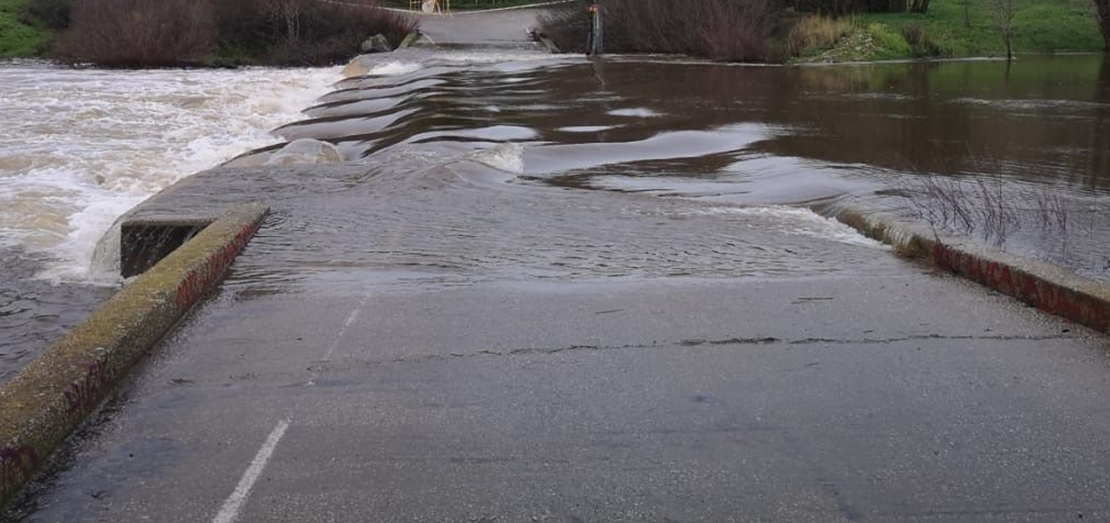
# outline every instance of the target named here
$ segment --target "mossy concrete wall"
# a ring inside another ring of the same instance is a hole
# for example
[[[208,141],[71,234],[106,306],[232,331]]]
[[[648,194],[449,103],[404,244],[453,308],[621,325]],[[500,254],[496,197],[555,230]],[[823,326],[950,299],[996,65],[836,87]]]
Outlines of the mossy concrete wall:
[[[961,238],[944,234],[926,226],[881,213],[869,213],[847,208],[825,209],[817,208],[817,212],[832,216],[868,236],[891,245],[901,254],[907,257],[926,260],[937,267],[981,284],[1002,293],[1016,298],[1045,312],[1065,318],[1103,333],[1110,333],[1110,286],[1078,275],[1059,267],[1042,262],[1014,255]]]
[[[260,204],[241,204],[233,207],[196,236],[132,282],[0,388],[0,504],[10,499],[86,416],[100,405],[130,368],[171,329],[200,298],[217,284],[234,259],[253,235],[269,209]]]

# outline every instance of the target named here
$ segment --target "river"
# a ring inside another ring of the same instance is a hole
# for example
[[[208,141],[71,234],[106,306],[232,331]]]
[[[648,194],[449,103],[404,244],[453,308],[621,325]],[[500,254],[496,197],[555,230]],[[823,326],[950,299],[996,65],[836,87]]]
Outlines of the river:
[[[284,180],[282,191],[299,196],[304,212],[278,213],[256,241],[268,266],[241,266],[238,277],[272,281],[275,292],[321,267],[362,263],[434,270],[456,285],[490,276],[533,279],[641,274],[771,278],[781,271],[822,271],[838,259],[793,255],[812,237],[874,246],[851,231],[806,209],[813,203],[848,204],[896,212],[962,231],[1010,251],[1063,265],[1092,278],[1110,282],[1110,219],[1110,66],[1099,56],[1022,57],[1018,62],[974,61],[797,67],[755,67],[714,64],[663,57],[611,57],[598,61],[526,53],[497,55],[411,50],[382,57],[367,77],[346,80],[325,95],[338,70],[165,72],[68,71],[34,64],[0,67],[5,107],[20,108],[0,115],[0,243],[5,262],[0,310],[0,379],[10,374],[106,295],[100,274],[88,268],[93,246],[115,217],[162,186],[253,147],[280,142],[265,132],[273,127],[283,139],[314,138],[333,142],[348,161],[370,166],[360,177]],[[448,190],[454,176],[518,195],[495,206],[479,192]],[[303,194],[342,191],[353,194],[345,212],[306,208],[317,203]],[[369,226],[378,228],[382,246],[346,245],[342,232]],[[705,225],[702,237],[671,236],[667,220],[694,220]],[[317,245],[312,251],[286,252],[280,237],[305,233],[299,245]],[[561,212],[548,211],[553,197],[565,203]],[[238,162],[269,154],[266,147]]]

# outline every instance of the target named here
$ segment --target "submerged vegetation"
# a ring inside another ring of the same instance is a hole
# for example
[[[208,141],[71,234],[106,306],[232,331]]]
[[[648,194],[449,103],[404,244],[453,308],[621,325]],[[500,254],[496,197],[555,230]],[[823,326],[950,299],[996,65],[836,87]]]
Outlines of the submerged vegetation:
[[[346,0],[342,2],[306,0],[0,0],[6,6],[20,11],[16,19],[24,28],[15,43],[8,43],[8,30],[0,43],[0,52],[7,56],[40,55],[75,64],[88,63],[109,67],[211,66],[248,64],[269,65],[322,65],[340,62],[358,54],[361,42],[372,35],[383,34],[394,47],[416,26],[416,20],[404,13],[380,9],[376,0]],[[7,24],[6,15],[0,23]]]
[[[829,62],[940,57],[1007,56],[1007,34],[1015,53],[1089,52],[1102,50],[1107,45],[1100,32],[1096,7],[1101,0],[1013,0],[1004,2],[981,0],[934,0],[928,3],[903,0],[701,0],[694,2],[675,0],[604,0],[605,41],[608,52],[688,53],[720,61],[818,61]],[[566,51],[584,51],[590,22],[586,7],[589,0],[553,7],[541,18],[541,29]]]
[[[976,235],[998,247],[1003,247],[1010,236],[1019,230],[1032,228],[1047,234],[1064,236],[1068,235],[1070,211],[1068,200],[1048,187],[1028,187],[1018,184],[1009,183],[1000,176],[995,176],[993,180],[982,178],[967,180],[925,174],[908,182],[903,194],[907,202],[903,213],[937,227],[969,235]]]

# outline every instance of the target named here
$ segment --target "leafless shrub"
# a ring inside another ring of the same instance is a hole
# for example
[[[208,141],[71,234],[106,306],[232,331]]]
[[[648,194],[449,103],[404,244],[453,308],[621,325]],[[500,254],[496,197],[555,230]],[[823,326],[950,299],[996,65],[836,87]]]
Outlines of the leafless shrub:
[[[1066,233],[1068,230],[1068,214],[1067,202],[1059,194],[1051,193],[1046,190],[1032,192],[1032,199],[1036,206],[1039,223],[1044,224],[1051,225],[1060,231]]]
[[[268,0],[271,5],[271,16],[277,19],[281,41],[276,49],[280,63],[311,65],[343,62],[356,54],[360,43],[371,35],[382,34],[395,46],[410,32],[416,30],[416,20],[407,14],[380,9],[376,0],[344,0],[340,2],[322,2],[318,0]]]
[[[913,22],[902,27],[902,34],[904,38],[909,45],[914,56],[919,57],[933,57],[943,55],[943,50],[932,38],[920,22]]]
[[[602,5],[605,35],[605,51],[614,53],[639,52],[689,54],[724,61],[766,61],[768,57],[768,42],[778,23],[778,14],[781,6],[773,0],[624,0],[605,0]],[[587,1],[583,0],[553,7],[540,16],[540,29],[564,51],[585,52],[590,25]]]
[[[902,211],[937,228],[943,228],[970,235],[978,233],[983,239],[1002,246],[1010,235],[1025,227],[1036,227],[1046,233],[1068,234],[1069,214],[1068,201],[1048,187],[1023,187],[1005,181],[1001,175],[971,180],[928,174],[923,174],[897,191],[909,203]]]
[[[1014,52],[1013,49],[1014,21],[1017,11],[1017,5],[1016,0],[989,0],[989,6],[998,24],[999,31],[1006,49],[1007,60],[1012,61]]]
[[[358,45],[369,36],[381,33],[395,46],[407,35],[416,29],[416,19],[404,13],[382,9],[376,0],[341,0],[333,1],[311,0],[219,0],[216,8],[220,48],[229,53],[264,57],[263,62],[276,64],[317,65],[340,62],[358,53]]]
[[[700,10],[695,16],[700,22],[697,34],[700,38],[700,54],[719,61],[763,61],[767,60],[768,42],[777,23],[777,12],[767,0],[749,0],[745,2],[704,1],[691,5],[695,11]]]
[[[70,13],[73,0],[29,0],[27,4],[27,10],[30,15],[46,24],[50,28],[56,30],[66,29],[69,25]]]
[[[73,0],[70,30],[63,34],[56,50],[58,58],[71,62],[88,62],[107,67],[155,67],[196,65],[208,60],[218,51],[235,59],[271,64],[319,65],[340,62],[358,53],[360,42],[372,35],[381,33],[395,45],[417,26],[415,19],[403,13],[379,9],[376,0],[322,1],[318,0]]]
[[[852,31],[852,23],[844,18],[835,18],[817,15],[807,15],[797,20],[790,28],[787,33],[786,40],[787,49],[790,54],[797,56],[813,50],[827,49],[832,47]]]
[[[214,50],[216,40],[215,23],[209,1],[181,0],[78,0],[72,5],[70,30],[63,35],[56,49],[60,58],[73,62],[89,62],[108,67],[142,67],[191,65],[197,63]]]

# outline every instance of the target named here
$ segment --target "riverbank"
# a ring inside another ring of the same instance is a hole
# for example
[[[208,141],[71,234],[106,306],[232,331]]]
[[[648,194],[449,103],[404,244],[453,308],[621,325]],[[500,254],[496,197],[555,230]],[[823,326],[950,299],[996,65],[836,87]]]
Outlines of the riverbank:
[[[947,58],[992,57],[1006,57],[1006,46],[1002,34],[1002,19],[997,11],[984,2],[971,2],[965,7],[961,0],[935,0],[927,13],[888,13],[862,14],[840,21],[844,32],[831,46],[803,49],[793,62],[852,62],[939,57]],[[1012,22],[1014,52],[1021,54],[1048,54],[1072,52],[1098,52],[1103,50],[1104,42],[1098,28],[1091,2],[1084,0],[1027,0],[1017,3]]]
[[[970,2],[966,8],[962,0],[933,0],[927,13],[864,13],[837,19],[795,12],[761,0],[744,3],[707,2],[694,8],[674,0],[654,0],[650,2],[612,1],[605,3],[605,43],[607,52],[687,54],[719,61],[788,63],[811,62],[857,62],[934,57],[956,58],[1005,56],[1007,48],[1003,35],[1003,24],[1008,23],[1012,33],[1011,44],[1015,53],[1099,52],[1105,47],[1090,0],[1017,0],[1009,23],[990,2]],[[541,19],[541,30],[566,52],[583,52],[591,21],[580,3],[551,7]]]
[[[0,59],[27,57],[40,57],[45,53],[51,34],[48,28],[40,21],[34,19],[26,14],[27,0],[0,0]]]
[[[278,12],[264,0],[245,0],[234,2],[171,0],[108,0],[82,3],[69,0],[0,0],[0,58],[45,58],[71,64],[118,68],[266,66],[321,66],[345,63],[361,52],[392,50],[418,27],[415,18],[399,11],[382,9],[376,0],[352,0],[348,2],[319,2],[315,0],[288,0]]]

